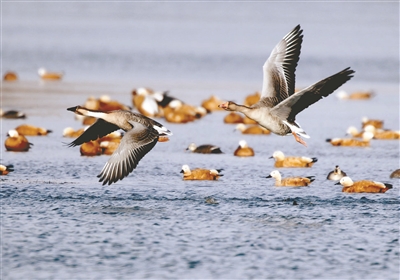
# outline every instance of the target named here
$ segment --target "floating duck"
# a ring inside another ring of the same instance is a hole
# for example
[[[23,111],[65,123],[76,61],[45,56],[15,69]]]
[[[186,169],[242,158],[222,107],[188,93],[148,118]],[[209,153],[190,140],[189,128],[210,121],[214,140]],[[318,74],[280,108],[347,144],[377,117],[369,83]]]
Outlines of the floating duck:
[[[217,180],[223,175],[219,173],[223,170],[221,169],[203,169],[199,168],[192,170],[191,171],[188,165],[183,165],[180,173],[183,173],[183,180]]]
[[[26,118],[26,117],[25,113],[16,110],[12,110],[4,111],[1,109],[0,110],[0,114],[1,118],[10,119],[22,119]]]
[[[243,117],[237,113],[233,112],[231,112],[225,116],[223,122],[229,124],[234,124],[243,123]]]
[[[344,171],[343,172],[337,164],[335,168],[335,169],[328,174],[327,179],[330,180],[338,181],[339,180],[345,176],[347,176],[347,175]]]
[[[11,71],[7,72],[6,72],[3,77],[3,80],[6,81],[14,81],[18,80],[18,77],[16,73]]]
[[[351,100],[365,100],[370,99],[375,95],[371,92],[363,91],[354,92],[350,94],[343,90],[339,91],[338,91],[336,95],[339,99],[346,100],[350,99]]]
[[[83,143],[82,144],[80,147],[80,152],[82,156],[98,156],[102,154],[102,148],[100,147],[100,143],[96,140],[92,141],[91,141]]]
[[[372,125],[368,125],[364,127],[364,130],[373,133],[374,136],[373,139],[386,140],[398,140],[400,137],[400,131],[386,130],[381,129],[377,129]]]
[[[309,186],[311,182],[315,181],[315,176],[303,177],[294,177],[282,178],[281,174],[278,170],[274,170],[265,178],[274,178],[275,180],[275,186],[279,186],[298,187]]]
[[[253,93],[255,94],[251,94],[247,96],[246,97],[244,101],[244,105],[249,107],[257,103],[257,101],[258,103],[261,97],[261,94],[258,92]]]
[[[15,129],[19,134],[27,136],[42,136],[47,135],[47,134],[52,132],[52,130],[49,130],[41,127],[37,127],[32,125],[23,124],[15,128]]]
[[[13,167],[15,166],[11,165],[4,165],[0,164],[0,175],[6,175],[10,173],[8,172],[12,172],[14,171]]]
[[[149,117],[155,117],[160,115],[159,106],[157,102],[157,101],[153,95],[154,92],[150,89],[146,88],[139,88],[132,91],[132,102],[135,108],[143,115]]]
[[[341,184],[343,187],[342,192],[353,193],[384,193],[388,190],[392,188],[392,184],[383,183],[374,181],[364,180],[353,182],[351,178],[347,176],[341,178],[339,182],[335,184],[337,185]]]
[[[268,130],[258,125],[246,126],[246,125],[242,123],[238,123],[240,124],[237,124],[236,129],[237,130],[241,131],[242,134],[260,134],[269,135],[271,132]]]
[[[7,151],[16,151],[23,152],[28,151],[33,144],[29,142],[25,136],[24,135],[20,135],[16,130],[9,130],[8,135],[9,136],[5,141],[5,147]]]
[[[102,151],[102,154],[108,155],[112,155],[119,146],[120,142],[114,141],[101,141],[100,143],[100,147]]]
[[[390,174],[390,178],[400,178],[400,169],[398,169],[394,171]]]
[[[66,127],[63,131],[63,137],[74,138],[78,137],[83,133],[85,129],[83,128],[76,130],[75,130],[71,127]]]
[[[285,36],[273,50],[270,56],[263,66],[264,76],[261,98],[259,102],[251,106],[239,105],[231,101],[220,104],[220,107],[228,111],[237,111],[258,122],[258,124],[266,128],[275,134],[283,136],[293,134],[296,141],[306,146],[306,142],[301,137],[310,138],[295,120],[297,114],[324,97],[329,95],[343,84],[352,78],[354,71],[349,68],[343,70],[308,87],[295,93],[295,71],[299,58],[301,45],[303,37],[299,24],[290,33]]]
[[[235,151],[234,152],[234,156],[243,157],[248,157],[253,156],[255,155],[254,150],[250,147],[248,145],[246,141],[245,140],[241,140],[240,142],[239,140],[239,145]]]
[[[346,134],[351,135],[353,137],[358,138],[362,138],[362,135],[364,131],[358,131],[358,130],[355,126],[351,126],[346,130]]]
[[[373,119],[368,119],[367,117],[363,117],[362,120],[362,128],[364,129],[367,125],[371,125],[375,127],[377,129],[382,129],[383,127],[384,122],[383,120]]]
[[[312,167],[315,162],[317,162],[318,159],[314,157],[314,158],[307,157],[301,156],[303,157],[295,157],[291,156],[289,157],[285,157],[284,153],[280,151],[275,151],[271,157],[269,158],[274,158],[275,162],[274,167],[278,168],[285,167],[299,168],[300,167]]]
[[[201,106],[205,108],[207,111],[211,112],[220,110],[224,110],[218,106],[218,105],[222,103],[222,100],[217,97],[214,95],[212,95],[209,99],[205,100],[201,103]]]
[[[373,133],[369,132],[364,132],[363,135],[362,140],[358,140],[353,138],[340,138],[326,139],[326,142],[328,142],[333,146],[342,146],[361,147],[369,147],[370,145],[370,140],[374,137]]]
[[[221,148],[217,146],[209,144],[206,144],[198,146],[197,147],[195,143],[191,143],[186,150],[188,150],[194,153],[209,154],[222,154]]]
[[[103,182],[103,185],[114,183],[126,177],[135,169],[139,162],[156,144],[160,136],[173,135],[170,131],[161,124],[138,113],[122,110],[104,112],[96,111],[92,111],[80,106],[77,106],[66,109],[80,115],[95,117],[99,119],[92,125],[79,137],[69,144],[70,147],[81,145],[86,142],[98,139],[116,130],[121,129],[126,132],[122,139],[118,148],[111,156],[99,175],[99,182]]]
[[[38,71],[38,73],[41,79],[44,80],[61,80],[64,74],[65,73],[59,72],[49,72],[44,68],[39,68]]]

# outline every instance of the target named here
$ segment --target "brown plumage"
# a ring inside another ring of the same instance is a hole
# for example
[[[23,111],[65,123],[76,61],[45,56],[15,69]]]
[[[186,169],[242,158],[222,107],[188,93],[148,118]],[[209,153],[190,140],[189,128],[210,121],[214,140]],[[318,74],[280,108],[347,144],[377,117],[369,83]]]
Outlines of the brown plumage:
[[[76,130],[75,130],[71,127],[66,127],[63,131],[63,137],[74,138],[78,137],[84,132],[84,128],[83,128]]]
[[[102,154],[108,155],[112,155],[117,148],[119,147],[120,141],[102,141],[101,140],[100,145],[102,152]]]
[[[236,130],[242,131],[240,132],[243,134],[261,134],[268,135],[272,133],[269,130],[258,125],[255,125],[247,126],[241,123],[236,126]]]
[[[31,145],[33,145],[34,144],[30,143],[24,135],[20,135],[16,130],[11,130],[7,133],[9,137],[5,140],[5,146],[6,150],[11,151],[18,151],[22,152],[27,151],[29,150]]]
[[[201,106],[205,108],[205,109],[210,112],[222,110],[224,109],[218,107],[218,105],[222,103],[222,100],[221,100],[217,97],[214,95],[212,95],[209,99],[205,100],[201,103]]]
[[[312,167],[314,163],[319,159],[316,158],[304,157],[295,157],[291,156],[289,157],[285,157],[284,153],[280,151],[275,151],[271,157],[269,158],[274,158],[275,162],[274,167],[279,168],[285,167],[289,168],[290,167],[297,168],[302,167],[306,168],[308,167]]]
[[[255,155],[254,150],[250,147],[248,145],[246,141],[245,140],[241,140],[240,142],[239,140],[239,145],[235,151],[234,152],[234,156],[242,157],[246,157],[253,156]]]
[[[16,73],[14,72],[9,71],[11,72],[6,72],[3,77],[3,80],[6,81],[14,81],[18,80],[18,77]]]
[[[384,122],[383,120],[373,119],[368,119],[367,117],[363,117],[362,120],[362,128],[364,128],[368,125],[372,125],[373,126],[377,129],[382,129],[383,127]]]
[[[14,129],[19,133],[19,134],[27,136],[42,136],[47,135],[47,134],[52,132],[52,131],[41,127],[37,127],[32,125],[23,124]]]
[[[99,142],[99,141],[94,140],[96,141],[91,141],[83,143],[80,147],[80,152],[82,156],[97,156],[102,154],[102,149]]]
[[[335,146],[364,147],[369,147],[370,145],[370,141],[373,137],[373,133],[369,132],[364,132],[363,134],[363,138],[362,140],[358,140],[353,138],[339,138],[327,139],[326,142],[328,142],[332,145]]]
[[[393,171],[390,176],[390,178],[400,178],[400,169],[396,169],[398,170]]]
[[[364,130],[373,133],[373,139],[384,140],[398,140],[400,137],[400,131],[387,130],[379,129],[376,128],[372,125],[366,125],[364,128]]]
[[[14,165],[4,165],[0,164],[0,175],[6,175],[10,172],[14,171],[13,166]]]
[[[199,168],[192,170],[191,171],[188,165],[183,165],[180,173],[183,173],[183,180],[217,180],[223,175],[218,173],[223,169],[210,169],[212,170]]]
[[[224,123],[233,124],[243,123],[243,117],[237,113],[233,112],[231,112],[225,116],[224,119]]]
[[[41,79],[44,80],[61,80],[64,74],[61,72],[49,72],[45,69],[44,68],[40,68],[38,71],[38,73]]]
[[[251,94],[247,96],[246,97],[244,101],[244,105],[249,107],[255,104],[260,100],[261,96],[260,92],[256,92],[253,94]]]
[[[388,190],[392,188],[392,184],[383,183],[374,181],[364,180],[353,182],[351,178],[347,176],[346,176],[341,179],[340,180],[336,185],[340,184],[343,186],[342,191],[342,192],[353,193],[384,193]]]
[[[275,186],[279,186],[298,187],[309,186],[311,182],[315,180],[314,176],[304,177],[293,177],[283,178],[283,180],[280,173],[278,170],[274,170],[265,178],[274,178],[275,180]]]

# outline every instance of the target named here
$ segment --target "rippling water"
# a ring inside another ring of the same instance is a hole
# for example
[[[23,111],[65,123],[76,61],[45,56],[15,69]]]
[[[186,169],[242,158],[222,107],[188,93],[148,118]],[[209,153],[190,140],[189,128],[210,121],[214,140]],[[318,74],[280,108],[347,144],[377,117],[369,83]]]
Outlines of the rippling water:
[[[178,278],[371,279],[399,279],[399,180],[389,179],[389,174],[399,167],[399,141],[372,141],[370,148],[341,148],[330,146],[324,139],[344,136],[346,128],[351,125],[359,127],[362,116],[383,119],[387,128],[399,130],[398,59],[398,41],[393,43],[391,36],[399,27],[390,28],[399,16],[393,16],[391,6],[363,3],[363,8],[352,3],[347,6],[311,4],[288,8],[286,18],[278,16],[280,5],[234,5],[216,4],[211,10],[210,5],[198,3],[198,11],[187,3],[182,6],[158,5],[126,6],[120,2],[112,11],[107,5],[63,4],[3,3],[3,68],[15,69],[20,75],[20,82],[2,84],[2,108],[19,109],[27,112],[28,120],[1,120],[1,143],[7,130],[25,122],[50,129],[54,132],[44,137],[28,137],[34,145],[28,153],[1,152],[2,163],[14,164],[15,171],[1,178],[1,279],[97,279]],[[184,125],[170,124],[160,119],[174,134],[170,142],[158,144],[140,163],[137,169],[124,180],[110,186],[102,186],[95,178],[109,157],[80,157],[79,149],[64,146],[73,139],[62,138],[62,130],[69,125],[79,129],[80,124],[66,108],[83,103],[89,95],[109,94],[113,98],[131,105],[130,92],[133,87],[146,86],[171,90],[171,94],[195,105],[212,94],[241,102],[245,95],[261,87],[261,66],[277,41],[296,24],[303,21],[306,36],[298,69],[298,83],[302,86],[331,74],[349,65],[357,71],[355,78],[343,86],[345,90],[372,89],[377,95],[370,101],[341,102],[334,96],[327,97],[298,115],[298,121],[311,137],[307,149],[295,142],[293,137],[265,136],[244,136],[233,131],[233,126],[223,124],[224,111],[213,113],[198,121]],[[307,188],[277,188],[266,177],[273,168],[273,160],[269,158],[276,149],[290,155],[303,155],[318,158],[318,162],[309,169],[281,169],[284,176],[299,175],[316,176],[316,180]],[[370,179],[393,184],[393,189],[384,194],[345,194],[325,176],[338,164],[355,180]],[[224,168],[223,177],[218,182],[183,182],[179,172],[183,163],[193,167]],[[58,83],[38,83],[34,71],[46,62],[55,69],[65,69],[66,79]],[[203,155],[187,153],[184,149],[192,142],[217,144],[225,153],[221,155]],[[252,158],[237,158],[232,155],[240,139],[245,139],[257,154]],[[354,54],[341,44],[319,49],[316,45],[342,39],[358,50]],[[141,44],[133,44],[126,32],[130,27]],[[370,34],[379,34],[388,50],[379,52],[382,42]],[[370,48],[356,44],[357,40],[370,42]],[[263,47],[254,46],[250,40],[262,40]],[[372,16],[386,11],[385,20]],[[205,203],[207,197],[215,198],[217,204]],[[362,26],[367,21],[380,22],[376,25]],[[222,16],[227,6],[233,12]],[[125,7],[136,7],[131,15]],[[329,23],[328,14],[332,16],[333,28]],[[330,35],[324,34],[323,29],[330,30]],[[190,41],[183,38],[193,34]],[[305,11],[304,19],[298,11]],[[265,12],[269,19],[263,21]],[[30,25],[32,34],[26,31]]]

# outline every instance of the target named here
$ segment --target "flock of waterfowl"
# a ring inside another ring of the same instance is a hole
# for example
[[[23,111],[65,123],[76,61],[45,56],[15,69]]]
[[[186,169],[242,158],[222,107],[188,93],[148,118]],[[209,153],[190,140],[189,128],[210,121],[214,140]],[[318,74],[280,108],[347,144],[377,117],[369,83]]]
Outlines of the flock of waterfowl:
[[[303,138],[310,138],[296,121],[296,116],[305,109],[319,100],[329,95],[353,77],[354,71],[348,67],[331,76],[303,89],[295,91],[295,72],[299,58],[303,36],[300,26],[297,26],[276,45],[263,67],[264,74],[262,91],[248,96],[242,105],[230,101],[226,102],[212,95],[199,106],[192,106],[172,96],[167,92],[157,92],[147,88],[138,88],[132,91],[132,104],[137,112],[133,112],[131,108],[107,97],[95,98],[90,96],[84,104],[68,108],[88,127],[77,130],[70,128],[64,130],[63,136],[77,138],[67,146],[73,147],[80,146],[80,153],[85,156],[94,156],[104,154],[111,155],[98,176],[102,184],[111,184],[123,179],[135,169],[142,158],[159,142],[166,142],[173,133],[153,118],[163,118],[170,123],[185,123],[197,120],[212,111],[221,110],[230,111],[224,119],[225,123],[236,124],[236,129],[245,134],[254,134],[267,135],[271,133],[283,136],[292,134],[296,141],[305,146],[307,145]],[[362,127],[364,131],[360,133],[354,128],[347,130],[352,138],[341,139],[337,138],[326,140],[335,146],[369,146],[370,139],[399,139],[399,132],[385,130],[379,126],[365,120]],[[328,174],[327,179],[338,181],[343,187],[343,192],[386,192],[392,185],[371,181],[353,182],[337,165],[333,172]],[[5,141],[6,151],[28,151],[32,145],[25,136],[39,136],[49,134],[50,130],[26,125],[22,125],[8,132],[9,137]],[[275,160],[274,168],[311,168],[318,158],[300,157],[287,157],[280,151],[275,151],[272,156]],[[218,180],[222,175],[218,169],[191,169],[186,164],[182,166],[183,180]],[[273,170],[267,178],[275,178],[275,186],[288,186],[295,187],[308,186],[315,180],[314,176],[283,178],[279,170]],[[193,153],[212,154],[223,153],[220,147],[213,145],[197,145],[193,143],[186,148]],[[254,151],[243,139],[233,154],[240,157],[254,156]],[[41,68],[38,73],[42,79],[61,79],[63,73],[51,73]],[[25,118],[25,115],[16,111],[2,112],[2,118]],[[1,175],[5,175],[13,170],[13,166],[0,166]],[[11,73],[6,73],[3,79],[13,80]],[[392,174],[393,178],[400,177],[400,170]],[[367,93],[359,94],[360,98],[367,98]],[[117,130],[124,130],[123,134]],[[361,141],[355,137],[362,137]],[[342,92],[340,96],[346,96]]]

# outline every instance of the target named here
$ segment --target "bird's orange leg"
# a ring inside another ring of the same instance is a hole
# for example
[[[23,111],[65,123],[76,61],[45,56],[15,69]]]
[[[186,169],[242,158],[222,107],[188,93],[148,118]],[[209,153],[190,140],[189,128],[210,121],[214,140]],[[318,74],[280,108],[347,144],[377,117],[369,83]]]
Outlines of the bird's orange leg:
[[[293,137],[294,135],[295,140],[306,147],[307,147],[307,145],[305,141],[294,132],[292,130]]]

